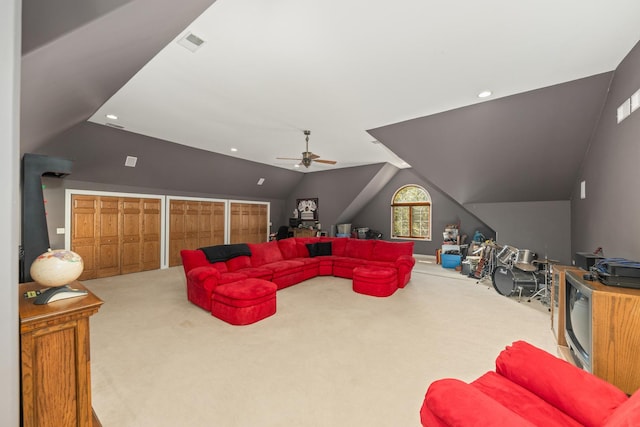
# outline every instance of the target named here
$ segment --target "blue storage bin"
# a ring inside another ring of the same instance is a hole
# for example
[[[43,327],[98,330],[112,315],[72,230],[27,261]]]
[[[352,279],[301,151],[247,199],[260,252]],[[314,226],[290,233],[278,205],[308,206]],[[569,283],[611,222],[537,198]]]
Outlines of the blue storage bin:
[[[452,269],[460,265],[461,265],[461,255],[443,254],[441,255],[441,259],[442,267],[445,268],[450,268]]]

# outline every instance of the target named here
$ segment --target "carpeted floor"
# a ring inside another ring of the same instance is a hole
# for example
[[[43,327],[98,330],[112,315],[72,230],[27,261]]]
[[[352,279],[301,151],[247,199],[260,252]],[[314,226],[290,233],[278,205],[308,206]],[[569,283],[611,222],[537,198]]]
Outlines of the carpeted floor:
[[[427,387],[434,380],[447,376],[469,381],[490,370],[499,351],[514,340],[522,339],[556,354],[547,308],[537,302],[527,303],[499,295],[488,282],[480,284],[453,271],[422,262],[417,264],[411,282],[389,298],[376,298],[353,293],[350,280],[328,277],[316,278],[277,292],[278,312],[273,316],[250,326],[230,326],[187,301],[182,267],[87,281],[85,285],[106,302],[91,320],[92,395],[94,408],[104,427],[188,426],[227,427],[347,427],[419,427],[419,409]]]

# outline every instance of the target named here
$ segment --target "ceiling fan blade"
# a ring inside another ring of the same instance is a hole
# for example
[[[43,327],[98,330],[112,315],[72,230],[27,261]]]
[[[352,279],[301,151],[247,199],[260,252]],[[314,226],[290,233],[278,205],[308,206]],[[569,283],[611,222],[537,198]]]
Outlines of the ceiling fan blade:
[[[327,164],[331,164],[332,165],[337,163],[337,161],[332,160],[314,159],[313,161],[315,162]]]
[[[303,159],[299,158],[295,158],[283,157],[276,157],[276,159],[285,160],[295,160],[300,161]]]
[[[320,158],[320,156],[314,153],[309,153],[308,155],[308,159],[309,158],[314,160]]]

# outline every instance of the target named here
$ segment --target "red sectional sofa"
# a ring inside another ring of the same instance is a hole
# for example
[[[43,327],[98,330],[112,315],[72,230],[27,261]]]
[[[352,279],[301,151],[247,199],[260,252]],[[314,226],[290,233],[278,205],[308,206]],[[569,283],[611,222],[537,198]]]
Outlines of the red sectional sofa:
[[[181,255],[187,280],[187,294],[189,301],[210,312],[212,293],[216,286],[243,280],[247,278],[258,278],[273,282],[280,289],[293,285],[317,276],[329,275],[351,279],[354,267],[365,266],[385,267],[393,269],[397,275],[397,286],[402,288],[409,282],[415,261],[413,257],[413,242],[391,242],[380,240],[366,240],[346,238],[317,237],[319,238],[290,238],[258,244],[248,244],[251,255],[239,255],[225,261],[210,263],[202,250],[182,250]]]
[[[426,427],[463,426],[529,426],[559,427],[580,426],[627,427],[640,425],[640,391],[629,397],[621,390],[599,378],[523,341],[517,341],[501,352],[496,361],[496,370],[488,372],[469,384],[455,379],[444,379],[433,382],[428,389],[420,413],[422,425]]]

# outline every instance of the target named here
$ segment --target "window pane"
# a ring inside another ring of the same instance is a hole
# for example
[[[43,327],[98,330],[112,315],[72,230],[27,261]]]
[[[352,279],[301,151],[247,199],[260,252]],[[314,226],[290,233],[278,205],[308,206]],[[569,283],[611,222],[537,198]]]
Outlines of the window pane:
[[[409,207],[393,207],[393,236],[410,236],[409,217]]]
[[[428,238],[429,236],[428,224],[429,224],[429,206],[411,206],[411,223],[412,237],[423,238]]]
[[[397,192],[394,198],[393,202],[396,203],[426,202],[429,201],[427,194],[422,188],[415,186],[406,186]]]

